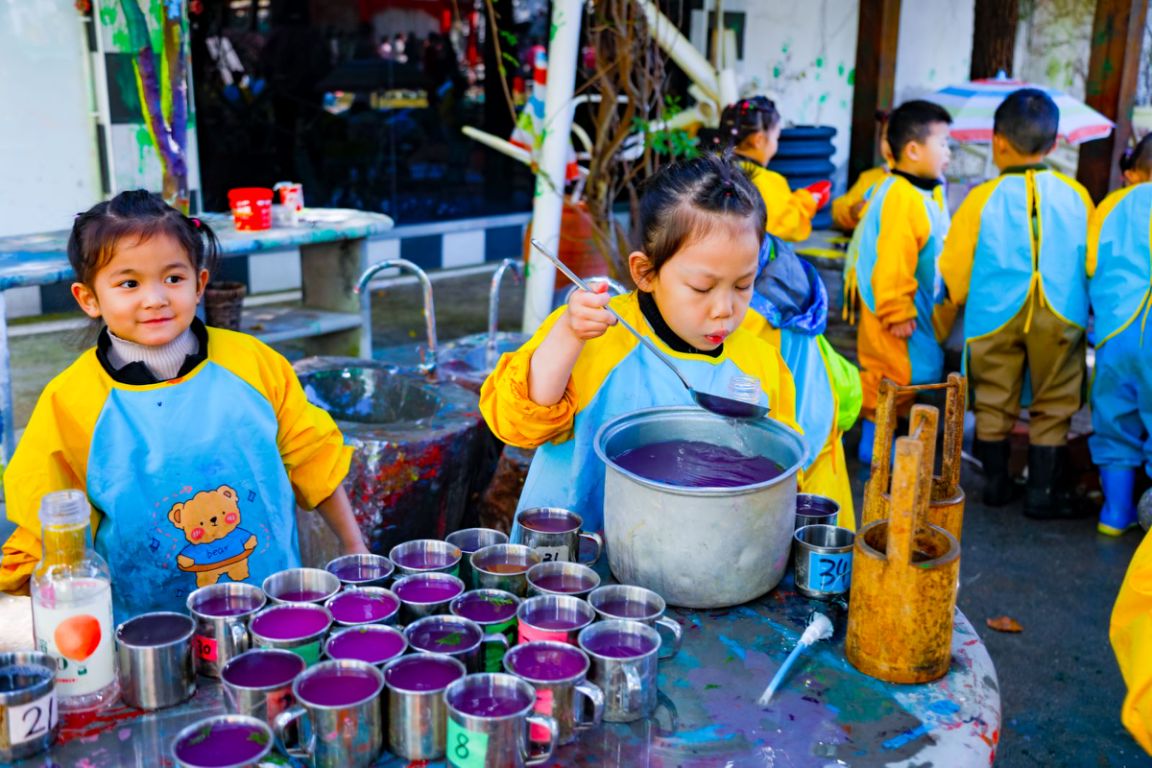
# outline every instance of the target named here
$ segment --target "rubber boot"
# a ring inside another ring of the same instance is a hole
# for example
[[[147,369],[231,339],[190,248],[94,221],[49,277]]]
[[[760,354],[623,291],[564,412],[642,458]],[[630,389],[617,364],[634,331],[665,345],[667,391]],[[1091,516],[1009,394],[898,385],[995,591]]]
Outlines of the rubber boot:
[[[876,425],[874,421],[866,418],[861,418],[861,436],[857,453],[858,460],[866,467],[871,467],[873,452]]]
[[[1069,481],[1068,450],[1066,446],[1030,446],[1028,460],[1028,479],[1024,513],[1028,517],[1035,519],[1071,519],[1085,516],[1088,511],[1072,492]]]
[[[1002,440],[994,441],[975,440],[973,446],[974,455],[983,465],[984,486],[983,491],[983,505],[991,507],[1001,507],[1010,503],[1014,498],[1015,484],[1009,472],[1010,444],[1007,438]]]
[[[1119,536],[1137,525],[1137,512],[1134,496],[1135,477],[1136,469],[1129,467],[1100,467],[1100,481],[1104,496],[1104,504],[1100,512],[1097,528],[1099,533],[1110,536]]]

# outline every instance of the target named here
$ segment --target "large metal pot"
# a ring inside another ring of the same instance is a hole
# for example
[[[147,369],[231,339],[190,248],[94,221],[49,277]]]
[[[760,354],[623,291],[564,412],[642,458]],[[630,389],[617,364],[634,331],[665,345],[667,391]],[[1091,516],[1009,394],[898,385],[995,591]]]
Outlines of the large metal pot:
[[[771,418],[742,421],[729,420],[695,407],[662,407],[626,414],[604,425],[596,435],[595,450],[606,467],[604,498],[605,540],[610,568],[619,582],[647,587],[659,593],[672,605],[695,608],[715,608],[740,604],[763,595],[778,584],[786,568],[794,528],[796,475],[806,456],[801,435]],[[675,440],[700,441],[770,458],[785,468],[780,476],[759,484],[730,488],[690,488],[655,482],[618,467],[614,459],[625,451],[647,444]]]

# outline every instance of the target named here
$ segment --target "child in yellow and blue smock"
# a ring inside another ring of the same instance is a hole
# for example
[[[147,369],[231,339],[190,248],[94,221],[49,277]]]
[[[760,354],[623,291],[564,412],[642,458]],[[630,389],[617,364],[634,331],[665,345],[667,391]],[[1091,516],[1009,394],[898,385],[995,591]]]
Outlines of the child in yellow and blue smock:
[[[504,442],[523,448],[537,448],[519,503],[519,509],[544,506],[564,507],[580,514],[588,531],[603,527],[605,469],[592,446],[598,428],[616,416],[649,407],[694,404],[684,385],[604,308],[608,304],[673,360],[694,389],[725,394],[734,379],[751,376],[759,380],[759,401],[771,407],[770,417],[797,429],[794,381],[778,350],[741,327],[752,293],[764,231],[764,206],[755,189],[734,161],[709,154],[664,167],[647,182],[640,207],[641,249],[629,254],[628,265],[638,290],[619,297],[575,290],[566,306],[554,311],[521,350],[503,356],[482,387],[480,407],[489,428]]]
[[[943,354],[935,328],[939,296],[936,262],[943,245],[949,219],[940,181],[950,156],[947,140],[951,118],[947,111],[932,102],[908,101],[893,111],[888,121],[888,139],[895,163],[892,175],[875,189],[858,230],[859,248],[855,269],[859,309],[857,348],[863,391],[861,440],[858,454],[861,461],[870,465],[875,431],[875,415],[880,381],[886,377],[901,385],[933,383],[943,378]]]
[[[204,326],[194,315],[218,247],[207,224],[185,216],[146,191],[123,192],[76,217],[67,249],[77,280],[71,290],[84,313],[103,322],[97,344],[45,387],[4,477],[8,518],[19,527],[3,546],[0,590],[23,590],[41,554],[38,502],[47,492],[78,487],[86,493],[93,507],[94,548],[108,563],[112,578],[114,614],[118,622],[155,609],[183,612],[187,595],[196,588],[226,580],[260,585],[271,573],[300,565],[295,506],[319,510],[347,553],[366,551],[342,483],[352,455],[330,415],[308,403],[289,361],[249,335]]]
[[[1030,384],[1028,486],[1024,512],[1032,518],[1072,517],[1081,513],[1068,482],[1067,437],[1072,417],[1081,406],[1085,350],[1084,331],[1088,317],[1087,235],[1092,202],[1081,184],[1041,164],[1056,142],[1060,110],[1046,92],[1025,88],[1011,93],[996,109],[992,153],[1001,175],[973,189],[956,213],[939,265],[950,303],[966,306],[964,326],[966,371],[969,378],[976,419],[974,452],[984,465],[984,504],[999,507],[1012,501],[1015,485],[1008,472],[1009,435],[1019,417],[1026,381]]]
[[[1095,321],[1095,364],[1091,390],[1093,433],[1088,442],[1094,463],[1098,466],[1105,501],[1099,517],[1098,530],[1106,535],[1119,535],[1136,525],[1135,485],[1137,472],[1142,466],[1146,474],[1152,475],[1152,329],[1147,322],[1152,303],[1152,239],[1150,235],[1152,208],[1152,136],[1146,136],[1120,160],[1127,187],[1106,197],[1092,219],[1088,244],[1089,294]]]
[[[883,165],[863,171],[845,194],[832,201],[831,214],[835,228],[847,233],[852,233],[861,221],[864,209],[874,189],[890,175],[894,163],[887,137],[888,112],[877,112],[877,119],[879,127],[879,135],[880,155],[884,161]]]

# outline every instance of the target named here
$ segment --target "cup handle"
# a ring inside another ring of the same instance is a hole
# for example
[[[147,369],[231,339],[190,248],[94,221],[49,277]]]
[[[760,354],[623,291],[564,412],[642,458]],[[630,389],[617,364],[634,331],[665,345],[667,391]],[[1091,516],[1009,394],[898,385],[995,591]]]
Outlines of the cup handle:
[[[679,721],[677,708],[671,699],[661,691],[657,691],[657,703],[652,718],[660,732],[666,734],[673,734],[679,730]]]
[[[579,555],[579,548],[575,560],[582,563],[590,565],[597,562],[600,558],[603,550],[603,539],[599,534],[590,532],[581,532],[578,538],[590,540],[595,544],[595,556],[590,560],[580,560]]]
[[[556,720],[552,717],[532,714],[525,718],[525,730],[521,748],[525,761],[525,766],[536,766],[545,764],[550,760],[557,745],[558,727]],[[548,742],[544,744],[532,741],[530,735],[533,726],[548,729]]]
[[[600,725],[602,721],[605,701],[603,692],[597,684],[585,680],[577,684],[573,690],[573,710],[575,714],[575,728],[582,730]],[[591,717],[585,717],[589,709],[589,704],[591,709]]]
[[[298,743],[300,739],[299,727],[296,722],[306,715],[304,707],[297,705],[288,710],[277,715],[274,720],[274,729],[276,740],[280,749],[289,756],[308,760],[312,759],[309,750],[303,745]],[[295,737],[290,743],[289,734]],[[295,742],[296,746],[289,746]]]
[[[681,646],[682,638],[682,628],[679,623],[667,616],[663,616],[655,621],[657,630],[663,629],[666,630],[669,637],[662,638],[662,642],[660,652],[658,656],[659,659],[667,659],[671,658],[677,654]]]
[[[496,632],[494,633],[485,633],[482,639],[482,644],[495,644],[501,646],[506,652],[510,647],[510,643],[508,637],[501,632]]]

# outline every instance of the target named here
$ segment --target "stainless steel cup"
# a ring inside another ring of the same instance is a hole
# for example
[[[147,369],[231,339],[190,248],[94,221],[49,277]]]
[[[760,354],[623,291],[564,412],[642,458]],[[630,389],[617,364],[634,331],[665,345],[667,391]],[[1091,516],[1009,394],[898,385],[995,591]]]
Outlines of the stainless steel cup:
[[[155,612],[142,614],[118,625],[116,629],[118,672],[122,698],[126,704],[139,709],[153,710],[176,705],[191,697],[195,690],[195,675],[193,667],[192,640],[196,624],[190,616],[172,612]]]
[[[522,510],[516,514],[516,524],[513,540],[537,550],[544,562],[554,561],[595,563],[600,557],[603,550],[603,541],[599,534],[580,531],[583,523],[581,516],[574,512],[561,508],[539,507]],[[594,556],[589,560],[581,560],[580,555],[580,540],[590,541],[594,547]]]
[[[219,677],[220,671],[227,662],[250,647],[248,625],[253,615],[265,606],[266,596],[259,587],[241,582],[223,582],[197,589],[187,597],[187,607],[196,624],[194,639],[194,660],[196,671],[200,674],[211,677]]]
[[[341,660],[320,662],[302,673],[293,684],[293,692],[298,705],[276,717],[274,728],[277,740],[284,752],[290,756],[305,759],[315,768],[362,768],[374,764],[383,749],[384,726],[380,695],[384,685],[383,673],[373,665],[361,661]]]
[[[808,525],[837,525],[840,506],[836,501],[828,497],[812,494],[798,494],[796,496],[796,511],[794,528],[797,530]]]
[[[287,650],[297,654],[310,666],[319,660],[323,641],[332,626],[331,613],[323,606],[302,603],[291,603],[270,606],[256,614],[250,622],[249,629],[254,647]]]
[[[276,716],[290,708],[295,702],[292,690],[292,684],[297,676],[303,672],[307,666],[305,660],[292,651],[267,648],[250,650],[235,657],[224,666],[221,672],[221,680],[225,702],[230,712],[257,718],[271,725]]]
[[[471,565],[476,588],[503,590],[523,598],[527,591],[526,573],[529,568],[542,562],[540,555],[530,547],[518,544],[500,544],[486,547],[475,552],[471,557]]]
[[[605,620],[594,624],[581,631],[578,639],[579,647],[591,658],[591,672],[588,678],[603,690],[605,698],[604,722],[629,722],[650,716],[655,710],[658,698],[657,694],[658,656],[661,644],[660,634],[653,628],[635,621]]]
[[[403,632],[412,651],[445,655],[460,659],[470,673],[483,672],[485,667],[486,647],[493,646],[506,653],[509,646],[508,637],[500,633],[486,634],[481,626],[470,620],[456,615],[437,615],[423,618],[407,626]]]
[[[444,693],[448,713],[446,751],[449,765],[481,768],[519,768],[542,765],[550,760],[557,743],[558,726],[552,717],[533,714],[535,703],[535,690],[525,681],[512,675],[499,673],[484,673],[467,676],[451,684]],[[529,740],[529,728],[540,735],[543,745]]]
[[[582,564],[560,561],[550,561],[534,566],[526,573],[529,595],[568,595],[584,598],[600,585],[600,576],[590,567]]]
[[[795,583],[797,590],[806,596],[819,599],[829,599],[848,592],[850,586],[855,532],[832,525],[809,525],[795,531],[792,555],[795,573]]]
[[[339,591],[341,587],[340,581],[333,573],[317,568],[297,568],[277,572],[266,578],[263,583],[263,589],[272,604],[287,603],[307,603],[322,604]]]
[[[383,587],[351,587],[343,590],[326,601],[325,606],[332,614],[334,623],[339,626],[346,627],[374,624],[395,624],[401,608],[401,600],[390,590]],[[374,603],[370,611],[365,605],[365,600]],[[358,605],[349,603],[357,600]]]
[[[57,702],[55,688],[56,662],[54,658],[44,653],[30,651],[0,652],[0,722],[8,724],[0,730],[0,761],[6,764],[44,751],[56,740],[59,728]]]
[[[181,730],[172,741],[171,752],[178,768],[215,768],[219,766],[230,768],[257,768],[270,754],[274,745],[272,731],[266,723],[258,719],[241,715],[217,715],[196,722]],[[229,757],[234,757],[233,761],[223,762]]]
[[[498,544],[508,543],[508,536],[504,532],[489,528],[469,528],[456,531],[445,537],[445,541],[460,548],[462,555],[459,576],[469,588],[475,588],[471,565],[471,555],[482,548]]]
[[[584,600],[568,595],[544,595],[529,598],[523,602],[517,612],[518,626],[518,641],[522,643],[541,640],[561,642],[576,646],[579,633],[596,619],[595,610]]]
[[[516,646],[505,655],[503,664],[506,671],[529,682],[536,690],[535,713],[555,718],[558,728],[557,742],[562,745],[574,742],[578,731],[599,725],[603,717],[604,695],[600,688],[585,679],[591,665],[587,655],[580,649],[564,643],[538,641]]]
[[[395,566],[397,575],[407,575],[428,572],[438,572],[458,576],[462,553],[459,547],[442,540],[432,539],[419,539],[402,543],[393,547],[389,554],[389,558]]]
[[[606,585],[593,590],[587,599],[600,618],[609,620],[616,619],[639,621],[655,628],[661,633],[662,639],[660,658],[665,659],[675,656],[680,648],[682,640],[682,629],[680,624],[665,615],[666,603],[658,593],[642,587],[629,585]]]
[[[431,654],[414,654],[395,659],[384,668],[388,728],[388,750],[406,761],[435,760],[445,755],[447,711],[443,696],[444,691],[452,682],[465,676],[466,670],[463,663],[451,657]]]
[[[447,613],[450,602],[465,591],[465,585],[458,577],[443,573],[430,572],[407,575],[397,579],[393,586],[393,591],[401,602],[400,619],[402,623],[410,623],[420,618]]]
[[[449,612],[453,615],[469,619],[480,625],[486,635],[502,635],[508,640],[507,645],[502,646],[497,643],[488,644],[484,650],[484,672],[494,672],[502,670],[502,660],[507,648],[516,642],[517,632],[516,612],[521,602],[520,598],[510,593],[499,590],[471,590],[452,600],[449,606]]]
[[[395,569],[391,561],[383,555],[371,554],[352,554],[334,558],[325,565],[325,570],[336,575],[344,587],[364,587],[371,586],[386,587]]]
[[[331,634],[325,644],[324,651],[326,657],[332,659],[354,659],[371,663],[380,668],[407,651],[408,643],[402,632],[394,627],[383,625],[363,625],[356,627],[344,628]]]

